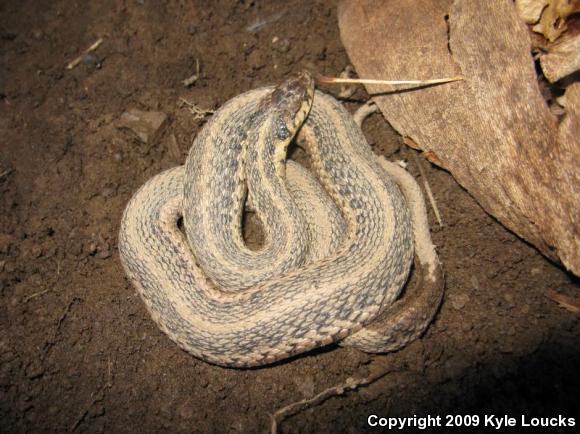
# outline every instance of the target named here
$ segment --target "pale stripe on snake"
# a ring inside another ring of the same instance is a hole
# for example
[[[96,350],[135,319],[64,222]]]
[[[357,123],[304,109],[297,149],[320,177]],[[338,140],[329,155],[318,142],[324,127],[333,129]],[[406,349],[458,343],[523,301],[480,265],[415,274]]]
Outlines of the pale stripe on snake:
[[[279,86],[249,91],[227,102],[209,121],[195,139],[185,166],[171,169],[149,180],[132,198],[123,214],[118,247],[126,273],[138,290],[156,323],[169,337],[194,356],[218,365],[242,367],[267,364],[336,341],[371,352],[394,351],[421,334],[432,320],[442,298],[442,274],[429,234],[423,198],[413,178],[400,168],[375,156],[349,113],[333,98],[315,90],[309,74],[301,73]],[[266,233],[264,246],[258,251],[249,250],[244,244],[241,227],[246,191]],[[297,165],[286,164],[286,148],[296,133],[308,152],[313,170],[324,190]],[[422,285],[395,303],[411,269],[414,237],[416,254],[422,269]],[[176,223],[182,217],[187,238]]]

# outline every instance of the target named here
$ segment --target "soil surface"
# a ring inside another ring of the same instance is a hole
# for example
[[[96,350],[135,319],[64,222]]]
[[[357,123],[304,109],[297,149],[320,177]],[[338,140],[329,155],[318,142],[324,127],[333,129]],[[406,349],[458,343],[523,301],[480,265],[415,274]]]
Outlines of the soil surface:
[[[241,92],[266,84],[280,83],[290,72],[307,69],[327,75],[337,75],[350,63],[340,42],[334,2],[321,1],[118,1],[81,2],[58,0],[51,2],[2,2],[0,6],[0,317],[0,433],[40,432],[267,432],[273,411],[352,378],[364,377],[383,370],[389,373],[369,386],[335,397],[283,421],[281,432],[366,432],[368,414],[403,417],[457,414],[575,417],[580,425],[580,321],[545,296],[547,289],[575,291],[573,279],[487,215],[450,175],[420,158],[445,223],[440,228],[430,210],[431,228],[446,275],[446,296],[439,314],[423,338],[394,354],[369,355],[335,346],[262,369],[238,370],[211,366],[184,353],[156,327],[123,272],[116,247],[121,214],[129,198],[147,179],[163,170],[183,163],[191,141],[208,117],[195,117],[186,101],[203,109],[214,109]],[[375,151],[391,159],[408,159],[410,171],[422,181],[411,153],[379,114],[368,118],[363,129]],[[146,145],[118,127],[121,115],[129,109],[164,112],[169,118],[158,139]],[[64,67],[101,36],[103,44],[71,71]],[[353,111],[368,97],[360,88],[346,105]],[[188,88],[181,82],[194,74],[199,61],[200,77]],[[247,238],[256,240],[259,229],[248,227]]]

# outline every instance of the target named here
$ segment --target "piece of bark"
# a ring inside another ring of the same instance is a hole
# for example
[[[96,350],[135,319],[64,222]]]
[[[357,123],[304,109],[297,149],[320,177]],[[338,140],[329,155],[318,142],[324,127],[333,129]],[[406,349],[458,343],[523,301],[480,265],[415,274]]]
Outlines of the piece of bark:
[[[163,132],[167,124],[168,117],[165,113],[153,111],[144,111],[136,109],[130,109],[122,114],[117,124],[118,128],[129,130],[143,143],[151,145],[155,144]]]
[[[580,0],[549,0],[542,12],[539,22],[531,28],[534,31],[540,33],[551,42],[553,42],[557,39],[568,29],[567,22],[567,18],[571,15],[580,11]]]
[[[465,81],[401,92],[377,85],[368,85],[367,89],[389,122],[403,137],[412,140],[451,173],[488,212],[551,259],[559,260],[576,275],[580,275],[580,187],[578,169],[580,165],[580,147],[573,125],[577,125],[577,112],[567,107],[568,127],[559,126],[540,93],[530,49],[530,38],[525,24],[517,17],[513,2],[506,0],[483,2],[472,0],[410,0],[405,2],[378,0],[351,1],[342,0],[338,14],[341,37],[353,65],[361,77],[389,79],[424,79],[464,75]]]
[[[563,37],[562,41],[550,47],[548,52],[540,56],[540,63],[544,74],[549,81],[553,83],[568,75],[580,70],[580,33],[573,36],[567,37]]]
[[[515,5],[517,14],[528,24],[533,24],[537,23],[540,19],[542,13],[548,4],[550,0],[515,0]]]
[[[575,82],[566,89],[563,100],[563,104],[566,110],[566,114],[561,121],[559,125],[558,136],[558,140],[562,147],[572,153],[579,153],[579,149],[578,139],[580,136],[580,82]],[[580,186],[580,167],[577,163],[575,170],[570,172],[570,181],[576,186],[577,190]]]

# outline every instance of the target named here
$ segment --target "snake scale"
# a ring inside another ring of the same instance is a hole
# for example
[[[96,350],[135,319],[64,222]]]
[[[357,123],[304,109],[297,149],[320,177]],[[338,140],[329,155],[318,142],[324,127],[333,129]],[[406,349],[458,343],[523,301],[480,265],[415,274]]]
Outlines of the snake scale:
[[[185,165],[170,169],[150,179],[135,193],[124,211],[119,236],[119,252],[124,269],[143,299],[154,321],[172,340],[189,353],[208,362],[228,367],[247,367],[269,364],[335,342],[370,352],[394,351],[422,334],[435,315],[442,298],[444,278],[430,237],[422,194],[413,178],[403,169],[374,155],[351,115],[333,98],[315,89],[311,75],[300,72],[278,86],[255,89],[235,97],[220,108],[195,138]],[[258,251],[248,249],[243,240],[241,222],[246,204],[258,215],[266,239]],[[286,160],[287,147],[294,138],[307,150],[315,177],[298,164]],[[421,280],[399,298],[412,266],[414,252]]]

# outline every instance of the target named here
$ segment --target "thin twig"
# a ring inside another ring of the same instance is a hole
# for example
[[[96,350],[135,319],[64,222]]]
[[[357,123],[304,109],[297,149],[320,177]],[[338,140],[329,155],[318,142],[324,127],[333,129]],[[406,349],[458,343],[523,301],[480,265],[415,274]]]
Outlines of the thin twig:
[[[86,406],[77,418],[71,427],[70,426],[69,432],[75,431],[84,420],[95,403],[103,399],[102,395],[103,391],[107,388],[106,384],[100,387],[92,396],[91,402]]]
[[[103,38],[100,38],[94,43],[79,56],[67,64],[66,68],[67,70],[71,70],[77,66],[82,60],[84,56],[91,52],[96,50],[101,44],[103,42]]]
[[[65,308],[57,323],[52,332],[50,337],[47,341],[43,350],[41,357],[42,361],[46,357],[56,343],[56,339],[60,331],[61,326],[69,313],[73,305],[78,299],[74,297],[68,304]]]
[[[59,319],[55,332],[55,336],[58,331],[59,331],[62,324],[68,315],[73,305],[76,301],[78,299],[74,298],[69,302],[63,313]]]
[[[23,301],[23,303],[26,303],[35,298],[43,295],[51,291],[54,288],[49,288],[42,291],[34,293],[26,297]]]
[[[202,119],[209,114],[213,114],[215,112],[214,110],[204,109],[200,108],[198,105],[183,98],[180,98],[180,107],[187,107],[190,112],[194,115],[194,119]]]
[[[436,202],[426,175],[420,162],[415,153],[411,153],[413,159],[415,163],[418,168],[422,178],[423,178],[423,182],[428,198],[440,227],[444,226],[443,225],[440,213]]]
[[[286,12],[286,10],[282,10],[278,12],[263,19],[259,19],[255,21],[249,25],[245,28],[246,31],[252,33],[257,31],[261,28],[282,18]]]
[[[33,299],[52,291],[55,287],[51,287],[46,289],[32,294],[23,299],[23,303],[26,303]],[[57,259],[57,271],[56,269],[57,278],[60,274],[60,259]]]
[[[342,395],[351,390],[355,390],[361,387],[368,386],[391,372],[392,368],[388,367],[371,376],[359,379],[348,378],[343,384],[338,385],[328,388],[311,398],[295,402],[275,411],[271,416],[271,434],[277,434],[278,428],[285,419],[302,411],[317,405],[332,397]]]
[[[113,377],[112,370],[113,364],[111,359],[109,355],[108,360],[108,369],[107,382],[105,386],[108,390],[109,389],[112,387],[113,383]]]
[[[12,170],[14,169],[9,168],[11,169],[2,170],[4,171],[0,172],[0,179],[4,178],[5,177],[14,171]]]
[[[192,75],[181,82],[184,87],[189,87],[193,85],[199,78],[200,74],[200,66],[199,59],[196,59],[196,72]]]
[[[415,85],[423,85],[438,84],[464,80],[464,77],[460,76],[436,79],[422,80],[392,80],[370,79],[350,78],[321,76],[317,78],[320,83],[335,84],[343,83],[364,84],[373,84],[396,85],[404,85],[408,84]]]
[[[87,416],[91,408],[98,402],[104,400],[104,392],[112,387],[113,383],[112,366],[112,361],[109,355],[107,365],[107,379],[106,383],[99,388],[96,393],[92,394],[92,398],[91,402],[87,405],[79,415],[69,430],[71,432],[75,431]]]
[[[553,289],[548,289],[545,294],[548,298],[555,302],[561,307],[577,315],[580,315],[580,300],[560,293]]]
[[[69,430],[69,432],[72,432],[76,430],[76,429],[84,419],[88,413],[89,411],[90,406],[89,408],[84,409],[80,416],[76,419],[74,423]]]

